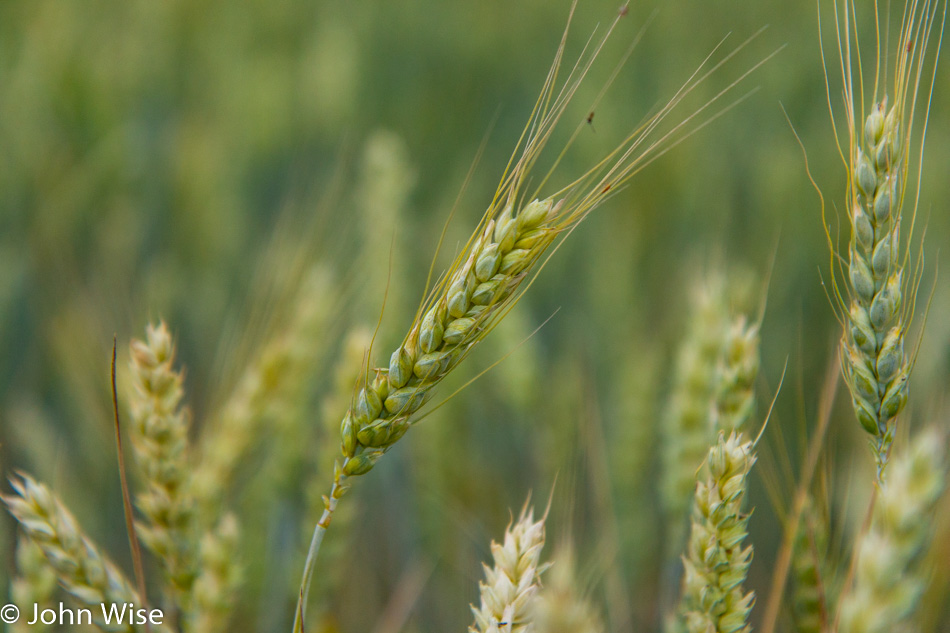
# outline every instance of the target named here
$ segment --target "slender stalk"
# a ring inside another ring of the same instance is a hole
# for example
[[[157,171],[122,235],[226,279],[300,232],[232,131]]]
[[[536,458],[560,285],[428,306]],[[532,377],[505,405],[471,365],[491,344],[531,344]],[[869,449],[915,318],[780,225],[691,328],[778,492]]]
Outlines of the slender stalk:
[[[299,595],[297,606],[295,610],[294,633],[302,633],[313,573],[315,562],[327,530],[331,521],[339,500],[348,488],[344,483],[347,477],[342,471],[349,458],[344,458],[343,466],[337,469],[330,495],[324,498],[325,507],[321,517],[315,526],[304,567],[301,585],[302,589]]]
[[[817,427],[810,441],[795,495],[792,512],[789,520],[786,524],[781,545],[776,558],[770,589],[760,629],[761,633],[774,633],[791,564],[794,543],[811,484],[824,444],[824,440],[831,418],[831,410],[839,384],[838,377],[840,370],[840,356],[834,355],[826,374],[825,387],[822,394]]]

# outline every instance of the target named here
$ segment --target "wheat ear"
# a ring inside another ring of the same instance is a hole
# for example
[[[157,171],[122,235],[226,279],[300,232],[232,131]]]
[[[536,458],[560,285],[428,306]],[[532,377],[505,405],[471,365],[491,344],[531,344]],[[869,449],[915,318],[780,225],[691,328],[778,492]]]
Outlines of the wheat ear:
[[[484,565],[485,581],[480,583],[480,607],[471,606],[475,621],[469,629],[469,633],[526,633],[532,629],[530,619],[532,604],[540,588],[540,575],[547,566],[540,564],[540,556],[545,540],[544,517],[535,522],[532,509],[526,505],[515,524],[507,528],[502,543],[492,541],[491,548],[494,563],[491,567]]]
[[[129,397],[132,425],[130,434],[136,463],[143,476],[145,489],[137,494],[137,503],[146,520],[136,525],[142,541],[160,561],[173,596],[180,607],[187,611],[187,599],[195,573],[194,538],[194,504],[190,489],[190,472],[188,460],[188,414],[180,408],[183,392],[181,373],[174,368],[175,352],[171,335],[165,323],[147,325],[145,341],[135,340],[130,343],[132,387]]]
[[[900,254],[900,204],[904,191],[900,166],[904,152],[900,127],[900,103],[888,110],[886,98],[874,105],[865,123],[864,145],[855,148],[852,179],[852,236],[849,247],[849,275],[851,295],[849,322],[843,339],[842,365],[846,381],[852,395],[855,412],[864,429],[875,437],[874,448],[879,465],[883,467],[894,430],[893,420],[906,403],[909,368],[904,353],[904,334],[907,324],[901,309],[904,271]]]
[[[893,104],[881,84],[882,59],[878,56],[870,113],[860,118],[855,112],[864,96],[863,74],[859,73],[858,96],[852,81],[852,39],[857,40],[857,29],[851,26],[854,4],[846,0],[837,27],[843,77],[848,140],[845,150],[848,179],[848,204],[851,232],[848,249],[846,299],[835,286],[845,328],[842,340],[842,372],[850,391],[856,416],[864,429],[872,436],[872,447],[882,481],[897,418],[906,403],[912,361],[905,355],[904,336],[910,325],[919,274],[908,269],[906,247],[902,247],[901,226],[909,164],[909,147],[928,41],[940,3],[909,1],[904,6],[893,72]],[[882,49],[880,28],[878,24],[878,51]],[[910,228],[912,233],[916,207],[915,199]],[[923,156],[923,129],[919,169]]]
[[[145,631],[145,626],[121,625],[107,625],[102,621],[100,605],[132,603],[139,607],[145,606],[139,596],[122,573],[81,531],[73,516],[49,489],[25,473],[11,479],[11,484],[16,494],[3,497],[4,502],[27,536],[41,548],[63,587],[82,604],[90,606],[94,621],[103,631]],[[152,633],[171,633],[166,626],[152,624]]]
[[[687,552],[683,559],[685,569],[681,607],[686,631],[690,633],[746,633],[752,629],[746,622],[754,600],[753,592],[745,593],[742,586],[752,557],[752,546],[743,547],[749,516],[741,511],[747,487],[747,476],[755,461],[752,443],[741,433],[732,433],[728,438],[721,432],[717,444],[710,449],[704,469],[705,477],[697,483]]]
[[[721,431],[727,434],[740,430],[753,415],[755,407],[754,386],[759,371],[759,327],[757,323],[749,323],[745,316],[741,315],[734,319],[725,336],[717,379],[717,389],[713,419],[714,432]]]
[[[682,531],[679,526],[688,513],[691,492],[694,488],[696,471],[707,453],[711,437],[711,414],[714,410],[717,385],[717,373],[722,359],[723,341],[728,322],[728,314],[724,297],[724,280],[719,276],[711,276],[692,290],[689,328],[678,352],[675,366],[672,391],[661,428],[662,446],[662,501],[671,524],[678,536],[670,541],[677,549],[681,547]]]
[[[856,569],[853,589],[841,599],[839,633],[881,633],[894,630],[913,612],[926,585],[918,564],[918,559],[930,536],[935,506],[945,487],[945,436],[933,430],[920,434],[905,454],[894,460],[887,481],[880,487],[871,528],[855,545]]]
[[[560,235],[566,235],[654,157],[667,149],[684,126],[730,88],[721,91],[708,103],[656,139],[651,137],[675,106],[725,60],[702,75],[698,70],[665,106],[634,131],[593,168],[551,196],[534,198],[537,192],[525,191],[530,173],[562,115],[619,19],[626,15],[622,11],[600,41],[591,45],[591,52],[577,62],[558,91],[556,87],[567,31],[562,40],[537,102],[493,198],[475,231],[438,283],[426,295],[401,345],[391,353],[388,367],[375,368],[368,364],[352,403],[341,424],[342,459],[335,467],[331,491],[324,499],[324,511],[315,529],[304,567],[294,630],[301,631],[314,562],[338,502],[349,486],[348,479],[368,473],[378,461],[409,429],[418,411],[432,397],[435,387],[484,338],[520,297],[528,284],[523,283],[540,270],[545,252]],[[546,183],[550,174],[541,178],[540,188]]]

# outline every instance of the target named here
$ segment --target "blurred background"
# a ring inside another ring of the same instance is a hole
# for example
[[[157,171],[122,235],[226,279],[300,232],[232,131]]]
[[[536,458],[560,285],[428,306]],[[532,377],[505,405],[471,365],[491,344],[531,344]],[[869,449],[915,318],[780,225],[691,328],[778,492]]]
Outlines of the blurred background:
[[[53,485],[95,541],[130,570],[117,476],[108,376],[113,333],[118,337],[121,393],[131,337],[143,337],[146,323],[163,318],[175,334],[196,439],[270,342],[305,320],[291,387],[259,413],[270,431],[241,464],[229,502],[244,523],[244,583],[233,630],[286,631],[319,495],[328,491],[338,425],[367,338],[378,322],[382,363],[411,323],[443,227],[455,207],[436,269],[448,264],[489,203],[551,63],[570,9],[568,1],[392,2],[149,0],[16,0],[0,3],[0,462],[6,474],[20,468]],[[642,39],[555,172],[552,188],[582,174],[673,93],[724,37],[727,52],[768,25],[738,56],[697,89],[678,114],[683,118],[759,61],[782,50],[730,92],[720,106],[749,97],[653,163],[569,237],[513,312],[439,391],[445,397],[507,354],[506,359],[425,419],[347,497],[318,562],[315,619],[324,631],[465,630],[489,548],[530,493],[540,508],[552,494],[548,545],[574,543],[580,582],[613,631],[656,630],[670,573],[657,501],[657,442],[676,349],[687,327],[690,290],[713,269],[723,271],[753,319],[764,308],[756,430],[787,369],[753,477],[751,539],[756,549],[748,586],[765,595],[788,501],[840,333],[825,287],[831,265],[818,195],[807,177],[799,135],[836,236],[846,177],[830,125],[815,3],[674,0],[632,4],[551,142],[553,160],[645,23]],[[917,326],[933,293],[911,389],[906,426],[948,420],[943,403],[950,365],[950,285],[934,277],[941,248],[949,238],[950,64],[937,73],[917,225],[927,253]],[[821,472],[832,508],[832,557],[847,553],[848,535],[863,511],[873,465],[843,389],[839,390]],[[568,37],[567,60],[577,58],[590,34],[614,18],[617,1],[583,0]],[[941,629],[946,569],[934,579],[922,630]],[[16,529],[3,515],[0,590],[9,586]],[[840,77],[831,73],[832,104],[839,109]],[[947,552],[950,531],[936,539]]]

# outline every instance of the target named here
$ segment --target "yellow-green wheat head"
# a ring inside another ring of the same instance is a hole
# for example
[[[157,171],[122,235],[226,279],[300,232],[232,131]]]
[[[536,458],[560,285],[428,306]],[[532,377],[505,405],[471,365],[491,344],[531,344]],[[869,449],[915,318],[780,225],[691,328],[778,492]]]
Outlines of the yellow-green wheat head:
[[[835,28],[843,87],[844,131],[832,115],[839,151],[848,173],[846,204],[851,228],[846,255],[840,249],[833,255],[844,282],[833,284],[843,330],[841,350],[843,375],[851,394],[856,417],[872,438],[872,448],[881,478],[894,435],[896,418],[905,406],[914,354],[905,352],[905,336],[911,323],[921,276],[922,256],[910,262],[925,138],[936,61],[942,38],[945,3],[922,0],[908,0],[900,16],[888,16],[889,3],[860,6],[849,0],[835,4]],[[865,40],[858,26],[872,7],[875,41],[873,66],[867,69],[859,41]],[[906,237],[901,234],[905,208],[909,217],[903,223]],[[834,108],[829,87],[829,108]]]
[[[535,174],[536,163],[595,58],[615,26],[616,20],[587,56],[582,55],[563,81],[558,76],[564,53],[563,38],[538,99],[492,199],[474,232],[446,271],[429,288],[401,345],[391,353],[387,366],[373,367],[367,362],[350,407],[341,424],[342,457],[335,480],[366,474],[383,454],[406,433],[424,404],[432,397],[434,388],[509,311],[542,267],[549,248],[626,183],[640,169],[688,135],[683,129],[726,90],[662,133],[657,128],[687,94],[732,55],[707,70],[702,66],[665,105],[636,128],[596,165],[558,191],[544,192],[565,148],[546,174]],[[585,124],[578,124],[568,146]]]

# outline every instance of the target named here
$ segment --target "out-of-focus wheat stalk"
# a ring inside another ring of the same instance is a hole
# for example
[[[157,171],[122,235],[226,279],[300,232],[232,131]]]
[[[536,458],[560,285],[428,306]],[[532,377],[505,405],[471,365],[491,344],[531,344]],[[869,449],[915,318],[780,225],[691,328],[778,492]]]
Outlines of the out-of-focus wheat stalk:
[[[212,524],[219,517],[239,463],[265,434],[268,412],[296,398],[310,363],[317,357],[328,318],[328,309],[335,304],[336,290],[332,275],[318,267],[304,280],[292,322],[268,342],[243,374],[234,392],[203,434],[199,449],[199,458],[193,477],[199,520],[203,525]]]
[[[690,492],[695,486],[695,475],[718,432],[730,433],[741,429],[754,411],[754,386],[759,366],[759,347],[758,324],[750,323],[743,315],[731,317],[727,305],[727,283],[722,275],[713,275],[694,289],[690,321],[687,334],[678,352],[672,391],[661,429],[663,441],[662,497],[672,535],[668,541],[671,547],[680,548],[682,538],[682,524],[689,506]]]
[[[239,529],[236,517],[230,513],[224,515],[215,527],[205,533],[199,545],[198,552],[200,571],[193,584],[193,610],[187,629],[189,633],[216,633],[225,630],[235,598],[235,594],[240,580],[240,567],[234,559],[238,555]]]
[[[16,575],[12,580],[10,587],[11,602],[19,607],[21,614],[29,614],[34,605],[38,605],[41,610],[49,605],[57,587],[56,573],[47,560],[42,549],[28,537],[21,534],[17,542],[16,555]],[[50,627],[39,620],[32,625],[27,625],[28,616],[24,618],[11,627],[17,633],[25,633],[29,631],[44,631]]]
[[[190,590],[196,571],[194,549],[193,508],[188,447],[188,413],[180,407],[183,395],[182,376],[174,367],[175,351],[171,335],[164,322],[146,327],[146,341],[134,340],[130,344],[132,388],[129,398],[131,410],[131,438],[136,465],[143,475],[144,489],[136,494],[136,501],[146,520],[136,525],[143,542],[154,554],[164,570],[167,584],[177,604],[185,611],[189,609]]]
[[[81,531],[76,521],[60,500],[44,485],[37,482],[28,475],[22,474],[10,481],[16,494],[2,497],[8,509],[18,521],[25,534],[43,550],[47,560],[54,570],[63,588],[81,603],[90,606],[94,620],[101,629],[108,631],[146,631],[143,625],[110,626],[103,623],[101,605],[132,603],[140,607],[146,606],[122,573]],[[171,633],[166,626],[152,624],[150,630],[156,633]]]
[[[875,507],[872,528],[856,542],[854,552],[856,570],[853,589],[841,599],[839,633],[886,633],[904,623],[913,612],[926,585],[925,576],[918,564],[921,553],[929,541],[932,530],[934,508],[945,487],[946,457],[946,436],[932,429],[919,435],[905,453],[892,463],[888,479],[881,487]]]
[[[575,576],[574,551],[568,546],[562,546],[556,550],[545,582],[532,602],[529,617],[534,633],[601,633],[605,628],[593,605],[579,590]]]
[[[798,532],[795,542],[792,563],[793,580],[792,593],[792,605],[796,630],[800,633],[821,633],[828,626],[828,615],[825,571],[828,567],[826,561],[828,540],[827,523],[816,507],[813,499],[810,496],[803,510]]]

